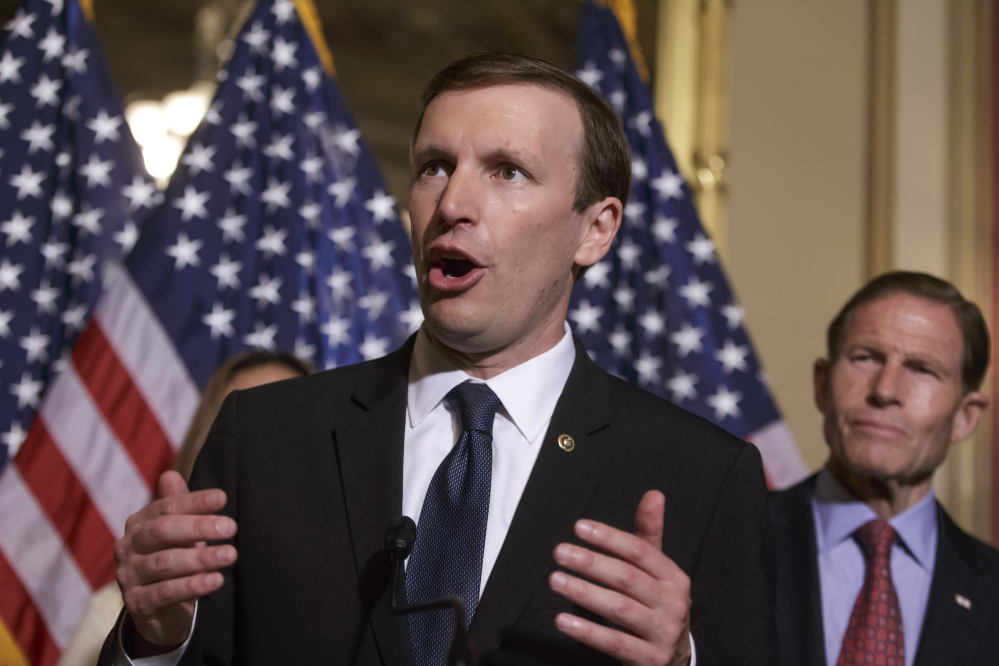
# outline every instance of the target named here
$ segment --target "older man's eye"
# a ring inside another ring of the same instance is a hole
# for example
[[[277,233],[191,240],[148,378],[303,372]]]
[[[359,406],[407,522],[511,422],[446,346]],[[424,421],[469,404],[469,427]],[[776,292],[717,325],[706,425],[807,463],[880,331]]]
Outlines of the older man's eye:
[[[501,177],[505,180],[510,181],[518,181],[526,179],[526,176],[520,168],[509,166],[503,168],[500,173]]]

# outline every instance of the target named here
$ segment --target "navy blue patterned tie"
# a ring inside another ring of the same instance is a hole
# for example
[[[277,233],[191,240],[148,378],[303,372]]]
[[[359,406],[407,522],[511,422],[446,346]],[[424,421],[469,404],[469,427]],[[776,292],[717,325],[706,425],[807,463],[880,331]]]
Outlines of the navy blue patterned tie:
[[[406,582],[408,602],[415,603],[457,594],[465,600],[467,624],[471,622],[479,600],[484,545],[489,508],[492,464],[492,430],[495,413],[502,402],[486,384],[465,382],[452,389],[445,398],[459,418],[462,430],[459,440],[437,469],[432,479],[421,511],[415,543],[407,565]],[[443,666],[453,631],[454,617],[451,610],[437,610],[410,614],[410,631],[415,666]]]

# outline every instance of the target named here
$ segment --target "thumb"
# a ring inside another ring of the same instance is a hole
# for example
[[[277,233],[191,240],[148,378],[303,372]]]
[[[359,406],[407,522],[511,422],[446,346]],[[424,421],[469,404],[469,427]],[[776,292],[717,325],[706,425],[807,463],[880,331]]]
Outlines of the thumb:
[[[647,542],[658,550],[662,549],[663,522],[664,518],[665,498],[659,490],[650,490],[643,497],[639,503],[635,518],[635,534]]]
[[[168,470],[159,477],[158,494],[159,498],[182,494],[189,492],[187,484],[179,473],[173,470]]]

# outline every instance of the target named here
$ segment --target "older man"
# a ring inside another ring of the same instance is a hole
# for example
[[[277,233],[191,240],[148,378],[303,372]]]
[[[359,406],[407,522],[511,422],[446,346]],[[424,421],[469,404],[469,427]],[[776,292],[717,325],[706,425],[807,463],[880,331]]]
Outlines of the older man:
[[[979,389],[989,361],[989,334],[979,309],[946,282],[922,273],[894,272],[875,279],[853,296],[828,328],[828,358],[815,362],[815,400],[824,417],[824,435],[831,454],[824,470],[792,489],[772,495],[771,511],[778,541],[778,590],[777,617],[783,665],[881,664],[903,666],[939,664],[995,664],[999,656],[999,552],[961,531],[933,497],[932,474],[943,463],[951,445],[971,435],[989,402]]]
[[[161,480],[162,498],[132,517],[116,550],[128,617],[106,644],[105,661],[166,652],[159,663],[228,663],[443,664],[453,618],[446,612],[401,617],[390,613],[384,534],[391,520],[403,513],[418,519],[418,533],[404,581],[410,602],[454,594],[464,597],[474,645],[497,664],[526,658],[563,664],[764,664],[776,659],[772,556],[762,468],[758,452],[723,431],[596,368],[564,322],[574,280],[609,251],[630,187],[630,155],[615,114],[590,88],[548,63],[505,54],[471,56],[446,67],[429,84],[412,148],[411,237],[426,324],[402,349],[382,359],[235,395],[227,401],[192,477],[193,494],[171,474]]]

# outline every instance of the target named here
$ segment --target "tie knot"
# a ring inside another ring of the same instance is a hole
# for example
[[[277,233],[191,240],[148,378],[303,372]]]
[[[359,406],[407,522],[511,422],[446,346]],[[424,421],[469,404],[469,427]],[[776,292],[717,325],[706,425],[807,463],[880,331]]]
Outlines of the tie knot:
[[[888,557],[893,543],[896,537],[896,531],[889,523],[881,519],[876,519],[870,521],[859,528],[856,533],[857,540],[869,558],[882,557]]]
[[[486,384],[467,381],[454,387],[445,397],[450,406],[454,409],[458,416],[462,429],[479,431],[491,436],[494,417],[501,403],[497,395]]]

